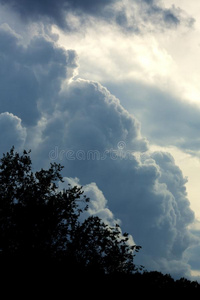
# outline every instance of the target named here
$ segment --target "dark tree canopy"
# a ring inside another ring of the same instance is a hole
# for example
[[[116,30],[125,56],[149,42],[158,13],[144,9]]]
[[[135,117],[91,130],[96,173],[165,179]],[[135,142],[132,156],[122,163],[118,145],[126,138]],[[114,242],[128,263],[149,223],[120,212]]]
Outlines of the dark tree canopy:
[[[48,262],[48,266],[53,263],[62,265],[63,269],[78,272],[83,271],[98,272],[103,274],[124,273],[128,274],[133,272],[135,268],[133,261],[134,253],[138,251],[140,247],[135,245],[131,247],[128,241],[128,234],[122,234],[119,225],[113,227],[107,226],[98,216],[92,216],[80,222],[80,216],[82,212],[88,208],[89,199],[84,194],[81,188],[68,186],[66,190],[58,190],[58,182],[63,180],[61,174],[62,166],[55,163],[50,165],[48,170],[42,169],[34,173],[32,167],[30,152],[24,151],[22,155],[18,153],[12,148],[6,155],[5,153],[0,161],[0,256],[1,262],[22,264],[25,262],[30,266],[41,266]]]
[[[135,289],[148,288],[200,288],[197,282],[192,282],[184,278],[175,281],[170,275],[164,275],[159,272],[139,272],[140,268],[134,265],[134,257],[141,247],[129,244],[129,237],[127,233],[122,234],[121,229],[117,223],[113,228],[106,224],[97,216],[90,216],[81,221],[80,215],[88,208],[89,200],[80,187],[69,185],[64,191],[58,188],[59,181],[64,181],[61,174],[62,166],[55,163],[47,170],[42,169],[34,173],[32,169],[32,164],[29,152],[24,151],[22,155],[15,152],[14,147],[0,159],[0,259],[1,275],[11,287],[11,278],[20,287],[30,284],[33,289],[39,281],[39,290],[47,282],[49,290],[59,282],[59,287],[68,288],[73,284],[88,283],[98,286],[101,284],[115,290],[120,287],[125,289],[129,286]],[[0,288],[4,285],[0,278]]]

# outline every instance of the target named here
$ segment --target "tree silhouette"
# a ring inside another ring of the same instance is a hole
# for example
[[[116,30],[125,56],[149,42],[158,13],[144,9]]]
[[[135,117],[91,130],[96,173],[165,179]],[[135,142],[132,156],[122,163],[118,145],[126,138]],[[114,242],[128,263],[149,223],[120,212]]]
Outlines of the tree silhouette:
[[[48,170],[41,169],[33,174],[30,152],[24,151],[22,155],[16,152],[13,147],[8,153],[4,154],[0,162],[0,261],[2,265],[12,265],[24,266],[28,269],[41,267],[50,269],[53,265],[60,266],[69,272],[75,271],[75,273],[86,272],[104,274],[124,273],[128,274],[134,271],[135,267],[133,261],[135,252],[139,251],[140,247],[135,245],[130,245],[127,233],[122,234],[119,225],[111,227],[106,224],[97,216],[92,216],[81,222],[79,217],[88,207],[89,200],[83,192],[81,187],[74,187],[68,186],[67,190],[58,190],[58,182],[63,180],[61,174],[62,166],[55,163],[50,165]]]
[[[141,246],[131,246],[128,242],[129,238],[127,233],[122,234],[120,228],[118,224],[115,225],[115,227],[111,227],[104,223],[99,217],[95,216],[91,216],[84,221],[78,228],[75,232],[71,246],[72,251],[76,256],[76,260],[82,265],[90,269],[92,268],[100,271],[106,274],[114,274],[118,273],[131,274],[136,268],[133,262],[134,252],[138,252]]]
[[[122,233],[120,225],[110,226],[104,223],[98,216],[91,216],[81,221],[80,217],[84,211],[88,209],[89,200],[80,187],[70,185],[64,190],[59,190],[58,183],[63,181],[61,173],[63,166],[53,163],[47,171],[43,169],[33,173],[30,152],[24,151],[22,155],[16,152],[13,147],[8,153],[4,154],[0,161],[0,260],[1,272],[0,287],[3,287],[2,275],[9,285],[13,282],[19,286],[27,284],[33,290],[39,282],[39,289],[45,287],[45,281],[49,287],[59,283],[59,287],[70,287],[71,283],[83,283],[82,287],[85,288],[85,282],[94,284],[98,287],[99,282],[104,282],[104,287],[114,289],[119,285],[125,289],[129,285],[135,289],[148,288],[200,288],[200,283],[183,278],[175,281],[169,274],[165,275],[157,271],[149,272],[138,272],[139,268],[134,265],[134,257],[141,247],[129,244],[129,237],[127,233]]]

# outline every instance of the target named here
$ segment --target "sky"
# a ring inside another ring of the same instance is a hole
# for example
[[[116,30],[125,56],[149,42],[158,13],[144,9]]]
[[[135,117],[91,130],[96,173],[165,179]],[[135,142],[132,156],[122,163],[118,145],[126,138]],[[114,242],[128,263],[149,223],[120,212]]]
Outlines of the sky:
[[[170,274],[175,278],[183,277],[200,281],[200,203],[199,198],[200,164],[200,72],[199,52],[200,48],[200,5],[194,0],[96,0],[48,0],[44,1],[32,0],[0,0],[0,155],[8,150],[14,145],[17,151],[31,149],[34,171],[42,167],[47,168],[52,161],[64,165],[63,174],[66,183],[81,185],[91,200],[89,214],[96,214],[111,225],[118,221],[123,231],[129,232],[131,241],[142,247],[134,262],[145,266],[146,270],[155,270]]]

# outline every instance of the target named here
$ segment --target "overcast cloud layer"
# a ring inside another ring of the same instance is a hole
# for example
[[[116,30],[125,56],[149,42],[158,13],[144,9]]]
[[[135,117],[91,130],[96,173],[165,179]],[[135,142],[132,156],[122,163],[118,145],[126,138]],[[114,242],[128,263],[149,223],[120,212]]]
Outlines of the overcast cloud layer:
[[[79,18],[79,25],[87,23],[88,17],[91,16],[96,18],[100,18],[106,21],[106,22],[118,24],[123,30],[133,31],[138,32],[147,28],[151,24],[157,27],[163,28],[168,27],[175,27],[183,22],[187,24],[187,26],[192,26],[194,19],[186,15],[181,9],[174,6],[167,8],[158,0],[144,0],[140,1],[136,0],[100,0],[96,1],[86,0],[57,0],[59,1],[52,0],[44,1],[32,0],[28,1],[24,0],[1,0],[0,2],[4,5],[19,13],[22,20],[26,22],[43,20],[42,21],[54,24],[65,30],[70,30],[79,29],[65,16],[68,14],[72,14]]]
[[[186,179],[170,154],[163,151],[153,153],[149,151],[149,141],[141,132],[141,126],[145,126],[148,137],[166,143],[166,133],[171,134],[175,121],[169,127],[168,112],[173,105],[173,113],[178,117],[180,123],[184,124],[183,115],[188,107],[173,101],[173,97],[169,97],[160,115],[166,126],[156,130],[160,123],[158,118],[152,122],[158,112],[158,98],[152,89],[151,91],[155,98],[151,104],[146,100],[141,107],[137,97],[133,98],[131,113],[121,105],[127,103],[117,88],[110,84],[113,93],[92,78],[87,80],[78,78],[78,54],[69,46],[65,49],[57,44],[55,36],[48,31],[29,25],[29,39],[20,29],[23,23],[19,23],[16,31],[9,19],[0,24],[0,71],[1,75],[0,88],[1,93],[0,104],[0,136],[1,140],[0,149],[1,154],[6,151],[14,144],[17,150],[32,149],[34,168],[48,167],[50,162],[56,161],[64,165],[63,174],[67,183],[83,185],[86,193],[92,198],[89,213],[99,215],[108,222],[121,222],[122,229],[131,234],[133,239],[142,249],[137,258],[137,264],[143,264],[147,269],[158,270],[169,273],[175,276],[190,276],[191,266],[194,270],[200,240],[197,232],[188,229],[195,221],[195,215],[191,209],[186,189]],[[87,1],[48,1],[49,7],[40,1],[18,1],[0,1],[0,2],[19,13],[24,22],[43,21],[53,23],[69,31],[69,25],[65,19],[66,13],[81,16],[88,14],[93,17],[105,20],[110,14],[113,21],[126,31],[131,30],[138,33],[143,27],[141,22],[148,21],[156,29],[155,22],[159,23],[159,29],[169,27],[175,29],[181,22],[190,27],[194,21],[173,5],[169,10],[159,1]],[[140,22],[133,28],[133,16],[127,14],[127,7],[135,7],[135,12],[142,11]],[[190,127],[178,147],[186,148],[192,127]],[[198,121],[198,111],[195,115],[192,105],[188,113]],[[114,95],[114,91],[123,98],[122,102]],[[138,115],[138,120],[134,115],[134,106]],[[181,115],[177,116],[176,110],[182,111]],[[180,132],[176,131],[175,141]],[[154,132],[148,135],[148,130]]]

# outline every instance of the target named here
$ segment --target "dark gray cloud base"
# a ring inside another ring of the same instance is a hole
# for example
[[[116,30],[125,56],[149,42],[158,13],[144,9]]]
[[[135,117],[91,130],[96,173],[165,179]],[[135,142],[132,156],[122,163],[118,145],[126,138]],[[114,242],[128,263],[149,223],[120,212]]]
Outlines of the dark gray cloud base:
[[[66,16],[66,12],[70,11],[79,14],[85,13],[88,14],[97,15],[101,14],[103,8],[116,0],[103,0],[99,1],[85,0],[56,0],[58,1],[52,0],[44,0],[46,1],[32,0],[27,1],[25,0],[1,0],[0,3],[10,6],[14,10],[19,13],[22,19],[26,21],[30,20],[33,21],[37,21],[46,18],[52,23],[54,23],[63,28],[67,27]]]
[[[136,0],[130,0],[128,4],[118,0],[99,0],[95,1],[89,0],[47,0],[43,1],[35,0],[0,0],[0,3],[9,7],[20,15],[21,19],[25,21],[41,21],[57,25],[61,28],[67,30],[73,30],[74,28],[70,27],[66,15],[68,13],[72,13],[79,17],[80,21],[84,24],[87,20],[88,16],[94,16],[110,23],[118,24],[122,29],[126,31],[139,32],[144,29],[146,23],[152,23],[156,30],[157,30],[176,27],[183,22],[187,26],[192,26],[194,19],[184,15],[182,10],[173,6],[167,9],[164,6],[160,0],[150,0],[152,1],[144,0],[140,1]],[[120,2],[120,6],[114,6],[112,5]],[[76,28],[76,30],[80,30],[80,28]]]

